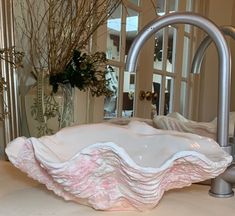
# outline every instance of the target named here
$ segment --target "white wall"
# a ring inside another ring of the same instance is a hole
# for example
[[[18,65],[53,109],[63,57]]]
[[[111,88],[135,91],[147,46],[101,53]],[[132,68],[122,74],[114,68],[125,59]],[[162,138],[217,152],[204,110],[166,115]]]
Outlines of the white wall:
[[[218,88],[218,55],[214,45],[211,45],[206,53],[204,64],[204,69],[201,73],[201,81],[200,79],[201,84],[200,88],[199,115],[199,121],[209,121],[213,119],[217,114],[217,110]],[[232,0],[220,1],[222,0],[209,0],[208,3],[209,4],[207,17],[212,20],[218,25],[230,25],[232,20],[232,14],[234,6],[234,1]],[[230,41],[230,38],[227,38],[228,42]],[[235,104],[235,99],[234,101],[232,104]]]

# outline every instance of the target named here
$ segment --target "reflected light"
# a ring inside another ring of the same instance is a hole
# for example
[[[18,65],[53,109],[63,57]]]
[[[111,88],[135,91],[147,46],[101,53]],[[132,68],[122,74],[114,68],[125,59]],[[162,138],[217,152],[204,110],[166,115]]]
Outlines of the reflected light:
[[[128,32],[133,31],[137,31],[138,29],[138,16],[130,16],[132,17],[127,17],[126,26],[126,31]],[[121,31],[121,18],[116,18],[114,19],[109,19],[107,23],[108,28],[116,31]]]

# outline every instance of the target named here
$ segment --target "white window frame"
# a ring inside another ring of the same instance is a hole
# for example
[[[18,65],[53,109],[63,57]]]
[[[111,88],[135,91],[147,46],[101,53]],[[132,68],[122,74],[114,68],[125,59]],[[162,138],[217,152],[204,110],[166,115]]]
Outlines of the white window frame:
[[[190,27],[190,32],[185,32],[185,25],[181,25],[173,26],[176,30],[176,37],[174,37],[172,59],[172,72],[167,71],[166,68],[167,54],[168,38],[169,32],[168,28],[163,28],[163,49],[162,60],[163,64],[162,66],[162,70],[154,69],[153,67],[153,74],[160,75],[161,77],[161,85],[159,107],[159,115],[164,115],[165,99],[165,89],[166,77],[170,77],[174,80],[173,82],[173,86],[172,92],[170,92],[171,97],[170,98],[170,107],[169,112],[180,112],[186,117],[188,117],[190,112],[189,107],[190,109],[190,95],[191,83],[189,73],[191,60],[192,56],[194,36],[194,28]],[[183,53],[184,37],[187,37],[189,40],[189,49],[188,56],[189,54],[188,60],[186,63],[186,67],[188,71],[187,77],[183,77],[182,73]],[[186,83],[186,100],[184,105],[184,109],[183,113],[180,109],[181,91],[181,83],[182,81]],[[187,0],[178,0],[178,6],[177,11],[186,11],[187,4]],[[168,6],[169,1],[166,0],[165,8],[164,9],[166,14],[169,13],[169,4]],[[194,6],[194,4],[191,5]]]

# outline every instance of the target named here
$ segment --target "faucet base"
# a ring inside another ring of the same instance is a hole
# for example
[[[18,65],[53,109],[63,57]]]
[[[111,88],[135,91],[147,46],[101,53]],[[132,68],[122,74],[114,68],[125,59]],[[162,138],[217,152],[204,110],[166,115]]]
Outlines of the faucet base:
[[[213,197],[218,198],[229,198],[234,196],[234,192],[233,191],[228,194],[219,194],[215,193],[210,190],[209,190],[208,194]]]
[[[221,198],[226,198],[234,196],[234,193],[232,189],[232,184],[227,182],[220,176],[212,180],[211,189],[209,190],[209,194],[214,197]]]

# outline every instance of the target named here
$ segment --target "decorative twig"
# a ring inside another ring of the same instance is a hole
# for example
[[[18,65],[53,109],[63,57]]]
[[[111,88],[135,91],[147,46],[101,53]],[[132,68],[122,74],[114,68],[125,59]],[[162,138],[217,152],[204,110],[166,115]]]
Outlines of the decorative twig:
[[[55,115],[59,116],[60,121],[60,125],[64,126],[66,122],[60,114],[55,100],[53,100],[53,94],[47,98],[42,89],[44,86],[41,74],[46,71],[50,78],[50,83],[53,87],[54,93],[58,90],[59,84],[62,86],[67,84],[68,78],[72,87],[76,86],[81,90],[90,90],[93,95],[97,96],[106,95],[110,95],[110,91],[106,89],[105,66],[106,59],[103,55],[94,54],[94,56],[84,55],[82,60],[83,64],[90,67],[90,71],[81,69],[79,65],[73,72],[72,62],[74,62],[74,52],[84,50],[88,45],[94,33],[101,25],[105,24],[108,18],[123,0],[23,0],[15,0],[17,9],[15,18],[16,22],[17,36],[21,35],[22,50],[26,53],[26,63],[32,67],[32,74],[37,78],[37,98],[32,107],[33,118],[41,124],[38,128],[40,135],[53,131],[47,126],[47,121]],[[86,79],[79,77],[81,71]],[[50,101],[45,99],[51,98]]]
[[[16,25],[18,30],[17,35],[22,35],[22,45],[28,44],[28,49],[22,46],[22,48],[27,54],[28,63],[34,68],[34,74],[41,73],[41,69],[48,69],[49,74],[55,74],[63,72],[67,64],[71,61],[74,50],[80,50],[85,48],[96,30],[107,21],[108,18],[123,0],[41,0],[24,0],[26,1],[17,0],[16,5],[20,10],[20,14],[16,17]]]
[[[4,48],[0,49],[0,61],[4,61],[9,64],[12,65],[10,66],[16,68],[20,67],[23,67],[22,62],[24,54],[25,53],[16,51],[14,47],[9,47],[11,48]],[[7,84],[3,77],[0,76],[0,95],[2,102],[3,106],[2,109],[2,113],[0,113],[0,121],[3,121],[8,114],[9,114],[6,102],[4,100],[4,92],[7,91]]]

